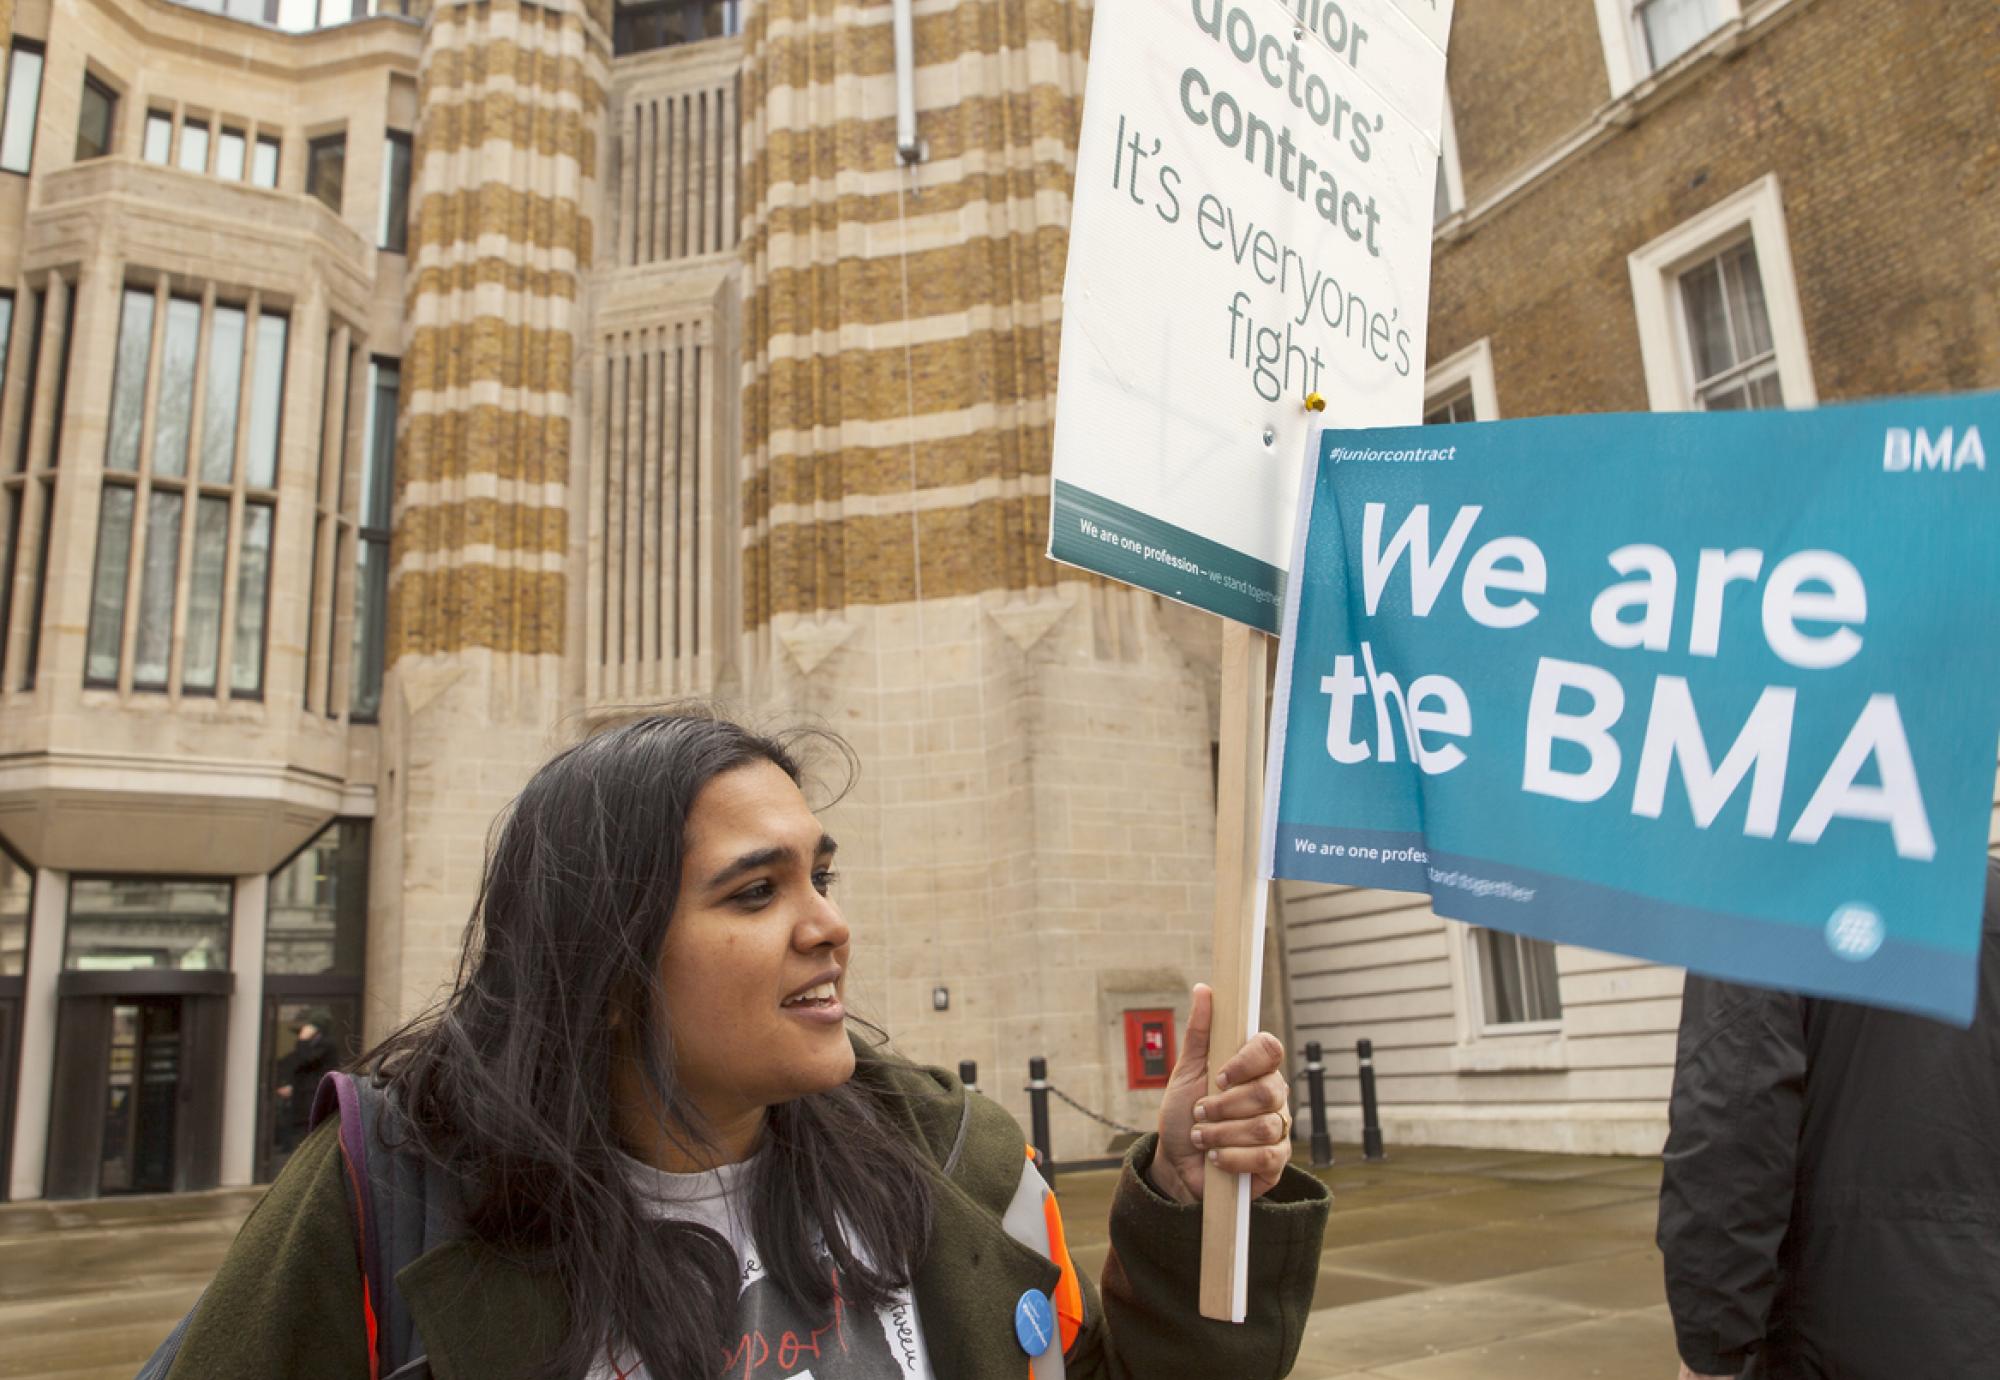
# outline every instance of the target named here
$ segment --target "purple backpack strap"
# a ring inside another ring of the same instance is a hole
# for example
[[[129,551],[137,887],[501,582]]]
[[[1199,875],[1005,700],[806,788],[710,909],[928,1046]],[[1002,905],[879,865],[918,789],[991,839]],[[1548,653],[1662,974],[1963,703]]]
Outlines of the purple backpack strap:
[[[379,1242],[372,1216],[372,1196],[366,1131],[359,1094],[352,1076],[338,1071],[323,1075],[315,1092],[308,1125],[315,1128],[328,1117],[337,1114],[339,1143],[356,1227],[357,1247],[363,1278],[364,1324],[369,1348],[371,1380],[378,1380],[380,1369],[378,1316],[384,1296],[381,1278]]]

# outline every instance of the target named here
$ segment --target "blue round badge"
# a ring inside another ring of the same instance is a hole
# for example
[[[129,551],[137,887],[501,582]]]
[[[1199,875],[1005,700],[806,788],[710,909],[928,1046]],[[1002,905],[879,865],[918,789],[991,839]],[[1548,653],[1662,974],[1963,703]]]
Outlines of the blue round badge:
[[[1045,1353],[1056,1339],[1056,1317],[1050,1298],[1040,1290],[1030,1289],[1020,1296],[1015,1308],[1014,1319],[1017,1340],[1026,1354],[1031,1357],[1037,1357]]]

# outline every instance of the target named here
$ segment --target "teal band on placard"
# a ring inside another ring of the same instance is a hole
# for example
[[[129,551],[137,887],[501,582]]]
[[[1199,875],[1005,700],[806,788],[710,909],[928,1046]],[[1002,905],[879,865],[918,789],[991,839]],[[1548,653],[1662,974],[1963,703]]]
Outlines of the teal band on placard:
[[[1860,959],[1829,944],[1820,925],[1787,922],[1651,896],[1481,858],[1429,851],[1423,833],[1300,825],[1279,820],[1276,831],[1277,874],[1283,878],[1429,894],[1436,915],[1559,943],[1591,947],[1604,943],[1607,916],[1615,918],[1620,946],[1659,962],[1730,977],[1748,970],[1764,974],[1765,983],[1824,997],[1864,1001],[1962,1023],[1977,1000],[1977,948],[1951,949],[1889,937]]]
[[[1149,590],[1275,635],[1282,612],[1285,575],[1278,567],[1061,480],[1053,482],[1051,558]]]

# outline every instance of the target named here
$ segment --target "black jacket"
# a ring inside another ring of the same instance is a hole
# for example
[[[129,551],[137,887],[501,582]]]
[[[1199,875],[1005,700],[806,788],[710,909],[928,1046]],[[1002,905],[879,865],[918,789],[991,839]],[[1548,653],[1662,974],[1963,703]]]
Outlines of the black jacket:
[[[1680,1355],[1697,1373],[1750,1376],[1762,1380],[1966,1380],[2000,1375],[2000,865],[1989,865],[1977,1017],[1967,1031],[1915,1016],[1689,977],[1685,988],[1658,1228]]]

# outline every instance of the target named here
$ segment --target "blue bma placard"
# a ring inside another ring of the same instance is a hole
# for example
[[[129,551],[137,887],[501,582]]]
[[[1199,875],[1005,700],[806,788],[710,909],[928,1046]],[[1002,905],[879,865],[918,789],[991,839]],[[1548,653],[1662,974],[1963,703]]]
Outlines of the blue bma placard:
[[[2000,484],[1985,447],[2000,440],[2000,392],[1793,411],[1580,417],[1322,434],[1305,485],[1284,624],[1264,838],[1274,876],[1430,893],[1437,914],[1540,938],[1607,949],[1744,981],[1904,1008],[1966,1023],[1972,1018],[2000,715]]]

